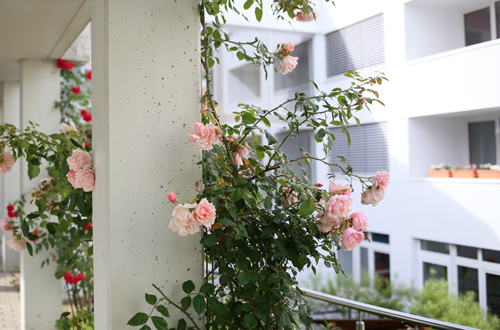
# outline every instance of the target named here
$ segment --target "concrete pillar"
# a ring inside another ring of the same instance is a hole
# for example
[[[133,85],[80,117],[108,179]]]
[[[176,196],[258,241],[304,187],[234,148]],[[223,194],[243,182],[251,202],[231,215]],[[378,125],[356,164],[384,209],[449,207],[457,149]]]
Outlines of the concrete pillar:
[[[126,328],[127,321],[137,312],[150,312],[151,308],[144,300],[144,293],[156,293],[152,283],[160,286],[173,300],[179,300],[182,292],[181,284],[190,278],[199,288],[203,275],[203,257],[200,243],[201,233],[182,238],[168,228],[173,206],[166,198],[166,192],[173,190],[181,201],[187,202],[197,196],[193,186],[201,174],[196,164],[201,157],[197,145],[186,142],[193,123],[200,120],[200,75],[198,0],[94,0],[92,4],[93,130],[93,154],[96,177],[94,196],[95,323],[96,329],[121,330]],[[178,314],[174,308],[169,308],[172,318],[168,324],[174,326]]]
[[[21,252],[21,330],[54,329],[55,321],[59,318],[62,311],[62,299],[61,280],[57,280],[54,275],[56,271],[56,264],[52,263],[48,266],[41,267],[42,261],[51,257],[48,251],[44,250],[31,257],[26,250]],[[21,65],[21,127],[25,128],[31,121],[40,125],[38,130],[50,135],[59,132],[60,116],[59,110],[54,107],[54,103],[60,99],[60,72],[56,65],[55,61],[45,60],[22,60]],[[47,174],[42,168],[40,176],[31,182],[27,175],[27,165],[24,159],[21,159],[21,190],[24,194],[29,192],[40,183],[40,179],[46,178]],[[32,205],[28,205],[26,211],[28,211]]]
[[[3,82],[3,116],[2,121],[19,127],[20,123],[20,84],[16,82]],[[3,182],[2,189],[2,205],[0,211],[0,217],[6,217],[6,206],[18,199],[21,195],[21,181],[20,177],[21,173],[20,162],[16,162],[13,166],[10,172],[2,175]],[[20,253],[9,248],[5,242],[13,237],[11,232],[3,232],[2,249],[2,266],[3,272],[13,272],[20,264]]]

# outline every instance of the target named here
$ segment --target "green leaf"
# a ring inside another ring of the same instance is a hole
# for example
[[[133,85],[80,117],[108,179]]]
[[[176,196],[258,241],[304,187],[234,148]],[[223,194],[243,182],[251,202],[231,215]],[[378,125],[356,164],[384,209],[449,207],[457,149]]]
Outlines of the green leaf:
[[[198,314],[202,314],[206,307],[205,299],[204,296],[200,295],[196,295],[193,300],[193,306],[195,310]]]
[[[267,131],[265,131],[265,134],[268,141],[268,144],[271,145],[276,144],[278,141],[272,134]]]
[[[214,13],[215,14],[219,12],[220,11],[218,2],[214,0],[212,2],[212,6]]]
[[[29,254],[31,256],[33,256],[33,249],[30,243],[28,242],[26,242],[26,246]]]
[[[151,330],[151,328],[147,325],[145,325],[138,330]]]
[[[168,317],[169,317],[169,313],[167,308],[166,307],[162,305],[158,305],[156,308],[163,316]]]
[[[252,315],[250,314],[246,314],[243,319],[243,326],[248,329],[252,329],[256,327],[258,323],[256,318]]]
[[[214,285],[210,283],[204,283],[200,288],[200,293],[204,293],[211,294],[213,293],[215,289],[215,285]]]
[[[49,234],[53,235],[57,232],[57,228],[55,224],[51,222],[47,224],[46,227],[49,233]]]
[[[244,5],[244,9],[247,10],[253,5],[254,0],[247,0]]]
[[[182,287],[183,291],[187,294],[191,293],[195,288],[195,287],[194,283],[190,280],[183,282]]]
[[[299,317],[301,321],[302,322],[307,325],[311,325],[313,318],[307,314],[307,312],[304,306],[305,305],[300,305],[299,308]]]
[[[181,299],[181,307],[183,311],[186,311],[191,305],[191,297],[188,296]]]
[[[168,325],[165,319],[161,317],[157,316],[152,316],[151,319],[156,329],[161,330],[168,330]]]
[[[136,314],[128,321],[128,323],[126,324],[133,326],[137,326],[145,324],[148,320],[148,315],[144,313],[140,312]]]
[[[148,304],[153,305],[157,302],[157,297],[155,295],[151,295],[146,293],[145,296],[145,298]]]
[[[301,204],[298,212],[297,215],[307,216],[313,213],[316,207],[316,206],[313,200],[307,199]]]
[[[234,190],[232,195],[234,202],[235,202],[241,199],[242,197],[243,199],[244,191],[245,190],[241,189],[238,188]]]
[[[217,243],[218,239],[219,238],[215,235],[212,234],[204,236],[201,240],[200,243],[208,247],[212,247],[213,246]]]
[[[261,8],[260,7],[256,7],[255,9],[255,13],[256,19],[260,22],[262,20],[263,12]]]
[[[226,306],[213,297],[208,297],[208,304],[210,309],[215,315],[224,316],[228,313],[228,310]]]
[[[77,236],[73,241],[72,243],[72,247],[75,249],[79,246],[81,242],[80,241],[80,237]]]
[[[83,146],[77,141],[72,138],[70,139],[72,144],[77,147],[83,149]]]
[[[61,314],[60,318],[63,318],[68,316],[72,313],[68,312],[65,312]]]
[[[237,54],[237,56],[240,61],[244,59],[245,57],[244,53],[243,53],[240,51],[238,51]]]
[[[184,319],[180,319],[178,322],[177,326],[177,330],[185,330],[187,326],[186,321]]]
[[[35,165],[29,165],[28,168],[28,175],[30,180],[31,180],[39,175],[40,171],[40,167]]]

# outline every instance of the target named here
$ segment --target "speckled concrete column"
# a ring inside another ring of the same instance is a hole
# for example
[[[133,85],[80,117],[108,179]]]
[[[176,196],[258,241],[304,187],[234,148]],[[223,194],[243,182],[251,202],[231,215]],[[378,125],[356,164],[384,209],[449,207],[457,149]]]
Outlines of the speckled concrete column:
[[[21,330],[28,330],[55,329],[55,321],[59,318],[62,308],[62,299],[61,280],[57,280],[54,275],[56,271],[56,264],[52,263],[48,266],[41,267],[41,263],[52,256],[45,249],[31,257],[26,250],[21,252]],[[21,117],[20,124],[23,128],[27,127],[30,121],[39,124],[38,130],[47,134],[59,133],[60,115],[59,110],[55,108],[55,101],[60,100],[60,71],[56,66],[55,61],[43,60],[22,60],[21,65]],[[40,179],[48,177],[47,172],[42,169],[40,176],[32,181],[28,178],[26,161],[22,157],[21,162],[21,193],[28,193],[40,183]],[[34,209],[33,205],[27,204],[25,208],[26,213]]]
[[[17,82],[3,82],[3,94],[2,121],[19,127],[20,123],[20,84]],[[21,194],[20,167],[20,162],[16,162],[9,173],[2,174],[3,184],[3,193],[0,214],[0,218],[7,216],[6,206],[10,203],[18,199]],[[7,273],[14,271],[20,264],[20,253],[11,249],[6,245],[6,241],[12,238],[12,232],[3,232],[2,249],[2,270]]]
[[[197,164],[201,155],[196,145],[187,143],[187,136],[193,122],[199,121],[200,76],[199,55],[199,28],[197,0],[94,0],[92,4],[93,128],[93,155],[96,172],[96,183],[94,197],[95,329],[120,330],[127,328],[126,323],[136,312],[151,312],[151,306],[144,301],[144,293],[156,293],[152,283],[162,287],[167,295],[177,301],[181,295],[181,284],[191,278],[199,288],[202,279],[202,251],[199,242],[202,233],[182,238],[168,228],[173,206],[166,198],[166,192],[174,191],[180,200],[186,202],[195,197],[194,182],[201,177]],[[174,326],[177,313],[169,307],[171,313],[170,326]]]

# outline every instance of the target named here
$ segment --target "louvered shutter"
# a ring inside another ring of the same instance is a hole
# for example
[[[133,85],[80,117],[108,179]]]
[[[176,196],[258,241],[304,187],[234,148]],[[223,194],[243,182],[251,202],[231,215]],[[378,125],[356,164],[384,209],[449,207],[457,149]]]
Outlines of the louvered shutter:
[[[294,70],[284,75],[279,72],[275,74],[274,81],[274,90],[276,91],[298,86],[306,84],[310,81],[309,58],[309,42],[305,42],[295,46],[291,56],[298,57],[298,64]],[[279,62],[277,62],[276,65],[279,71]]]
[[[329,77],[341,74],[347,70],[357,70],[385,63],[384,36],[384,25],[383,14],[379,14],[339,30],[330,33],[326,35],[327,76]]]
[[[389,169],[389,162],[387,132],[387,123],[383,122],[381,123],[367,124],[359,126],[349,126],[348,130],[351,137],[351,146],[349,147],[346,135],[341,132],[341,128],[328,129],[335,135],[335,140],[333,143],[333,147],[329,157],[331,162],[339,163],[339,158],[336,156],[344,156],[353,168],[353,172],[359,174],[373,174],[380,171]]]
[[[313,149],[313,145],[312,145],[314,138],[312,131],[301,131],[301,133],[295,135],[297,136],[293,139],[290,137],[286,140],[282,147],[282,149],[289,160],[296,159],[303,156],[302,151],[297,147],[300,146],[309,153],[314,156]],[[300,176],[303,174],[302,169],[294,162],[292,166],[296,174]],[[313,174],[310,166],[304,165],[308,175],[307,176],[311,182]],[[276,137],[280,143],[286,137],[287,133],[277,133]],[[303,161],[300,162],[303,164]]]

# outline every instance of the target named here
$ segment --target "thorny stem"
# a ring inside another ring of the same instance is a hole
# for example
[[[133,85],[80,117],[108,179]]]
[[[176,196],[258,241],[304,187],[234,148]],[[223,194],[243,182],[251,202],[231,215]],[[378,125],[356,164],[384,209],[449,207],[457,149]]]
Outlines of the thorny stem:
[[[188,317],[196,328],[196,329],[201,330],[194,320],[190,315],[190,314],[183,310],[180,306],[176,304],[171,300],[163,293],[159,287],[154,284],[152,284],[155,289],[162,295],[165,300],[166,300],[172,305],[178,309]]]

